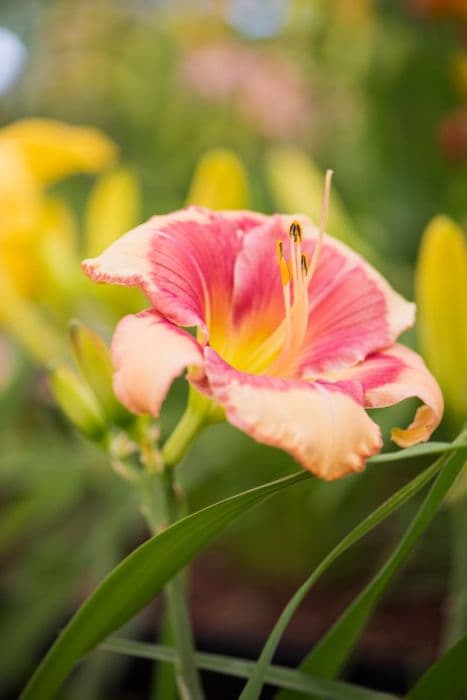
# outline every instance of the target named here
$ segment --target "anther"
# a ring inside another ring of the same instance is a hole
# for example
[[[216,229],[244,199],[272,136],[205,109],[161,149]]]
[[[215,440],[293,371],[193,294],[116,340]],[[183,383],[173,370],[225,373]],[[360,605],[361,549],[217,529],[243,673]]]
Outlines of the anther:
[[[283,244],[282,240],[278,240],[276,244],[276,250],[278,258],[279,264],[280,264],[283,259]]]
[[[308,272],[308,263],[306,255],[303,253],[302,252],[301,259],[301,269],[304,276],[306,277],[306,276]]]
[[[302,229],[300,223],[297,221],[293,221],[290,226],[289,231],[290,235],[294,242],[295,243],[301,242],[302,238]]]

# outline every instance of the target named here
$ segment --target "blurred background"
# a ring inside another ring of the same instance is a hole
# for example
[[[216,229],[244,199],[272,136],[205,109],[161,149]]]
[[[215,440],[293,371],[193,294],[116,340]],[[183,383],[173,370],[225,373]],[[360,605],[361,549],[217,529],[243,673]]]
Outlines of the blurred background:
[[[464,0],[120,0],[1,0],[0,11],[0,550],[1,572],[0,641],[0,695],[13,697],[69,615],[103,576],[148,534],[132,491],[109,467],[105,454],[78,434],[55,405],[47,381],[47,367],[68,358],[68,320],[77,317],[108,338],[119,316],[144,307],[144,299],[129,289],[104,289],[83,279],[78,260],[97,253],[117,236],[154,213],[164,213],[190,203],[265,211],[303,212],[318,217],[323,171],[335,169],[329,231],[365,254],[403,295],[414,299],[414,272],[423,231],[434,215],[443,213],[467,225],[467,9]],[[254,657],[291,592],[331,546],[360,519],[426,463],[422,460],[370,467],[361,475],[330,484],[312,481],[281,494],[234,525],[194,565],[191,608],[201,649]],[[413,673],[430,663],[439,645],[449,563],[448,516],[444,509],[380,609],[360,645],[351,678],[401,692]],[[297,469],[288,455],[258,445],[226,424],[208,429],[179,468],[193,509]],[[410,519],[411,505],[337,563],[297,616],[286,635],[278,659],[295,664],[358,591]],[[67,688],[65,698],[146,698],[151,669],[99,651],[82,665]],[[160,430],[166,436],[183,410],[187,387],[182,379],[173,388],[162,415]],[[157,600],[126,631],[142,639],[153,640],[161,612]],[[385,429],[409,420],[414,405],[409,403],[377,414]],[[236,697],[238,686],[205,675],[213,697]],[[436,437],[450,440],[460,419],[457,407],[448,403],[447,418]],[[416,334],[409,333],[404,341],[416,346]]]

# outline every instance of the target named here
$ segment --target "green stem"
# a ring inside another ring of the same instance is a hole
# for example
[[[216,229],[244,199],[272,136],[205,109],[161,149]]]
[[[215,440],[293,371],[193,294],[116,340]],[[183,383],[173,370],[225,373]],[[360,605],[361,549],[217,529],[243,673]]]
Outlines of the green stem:
[[[203,694],[194,656],[195,652],[193,634],[191,629],[190,618],[186,600],[185,579],[184,574],[178,574],[166,585],[165,589],[170,623],[177,653],[176,674],[177,684],[180,695],[183,700],[202,700]],[[161,471],[146,472],[141,481],[141,490],[143,502],[143,513],[153,533],[156,534],[178,519],[178,487],[174,484],[174,471],[168,468]]]
[[[165,464],[169,466],[174,466],[180,462],[193,441],[200,432],[205,424],[204,416],[198,414],[191,410],[189,405],[184,414],[164,445],[162,452]]]
[[[174,466],[180,462],[193,441],[205,426],[223,419],[224,415],[222,410],[212,401],[192,388],[190,388],[188,403],[186,409],[179,422],[172,433],[167,440],[162,449],[162,455],[166,466]]]

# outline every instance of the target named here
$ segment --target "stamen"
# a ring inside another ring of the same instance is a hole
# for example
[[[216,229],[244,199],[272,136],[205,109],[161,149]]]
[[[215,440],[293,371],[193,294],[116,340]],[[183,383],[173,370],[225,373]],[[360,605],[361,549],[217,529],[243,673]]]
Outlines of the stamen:
[[[331,185],[331,181],[334,171],[330,169],[326,171],[321,212],[318,239],[311,259],[307,276],[307,284],[310,283],[316,269],[321,250],[328,217]]]
[[[282,240],[278,240],[276,244],[276,250],[278,258],[279,264],[280,264],[283,258],[283,244]]]
[[[294,303],[297,297],[301,296],[303,292],[303,278],[301,272],[301,256],[302,254],[301,243],[303,235],[301,224],[295,219],[291,224],[289,230],[291,242],[290,242],[292,269]]]
[[[281,282],[283,287],[285,287],[289,285],[290,279],[289,269],[285,260],[283,257],[280,261],[280,266]]]
[[[298,241],[299,231],[299,226],[298,222],[294,221],[290,226],[289,230],[290,240],[290,248],[291,270],[291,276],[293,285],[295,285],[295,280],[296,282],[298,276],[296,250],[296,246]],[[295,287],[293,290],[295,298]]]
[[[290,235],[295,243],[300,242],[301,242],[302,238],[302,231],[301,226],[299,222],[295,220],[291,223],[289,231],[290,231]]]
[[[285,344],[288,344],[291,333],[291,310],[290,287],[290,275],[289,268],[283,254],[283,243],[280,239],[276,244],[276,250],[278,257],[284,303],[285,311],[286,333]]]
[[[293,221],[289,226],[290,246],[290,263],[284,258],[283,240],[276,241],[276,250],[284,299],[285,319],[268,338],[250,355],[249,370],[253,372],[267,368],[269,373],[281,376],[283,373],[292,372],[307,332],[309,309],[308,286],[315,272],[323,243],[325,229],[328,217],[332,170],[326,170],[323,198],[317,241],[310,262],[302,249],[301,244],[303,236],[302,227],[298,221]]]

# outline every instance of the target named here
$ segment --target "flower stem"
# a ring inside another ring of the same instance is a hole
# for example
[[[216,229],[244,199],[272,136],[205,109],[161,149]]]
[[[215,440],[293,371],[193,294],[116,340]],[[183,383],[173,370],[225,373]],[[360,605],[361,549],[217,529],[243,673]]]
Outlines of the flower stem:
[[[186,409],[179,422],[165,443],[162,449],[162,455],[166,466],[173,466],[179,463],[185,454],[190,445],[203,428],[212,423],[223,419],[223,411],[214,404],[212,400],[190,388],[190,392]]]
[[[168,582],[165,588],[169,619],[178,656],[175,668],[177,684],[180,695],[183,700],[202,700],[203,694],[197,669],[194,660],[194,641],[186,599],[185,576],[181,573]],[[178,519],[179,511],[180,491],[174,480],[174,473],[172,469],[163,469],[159,471],[146,472],[141,481],[142,509],[144,515],[153,534],[160,532]]]

